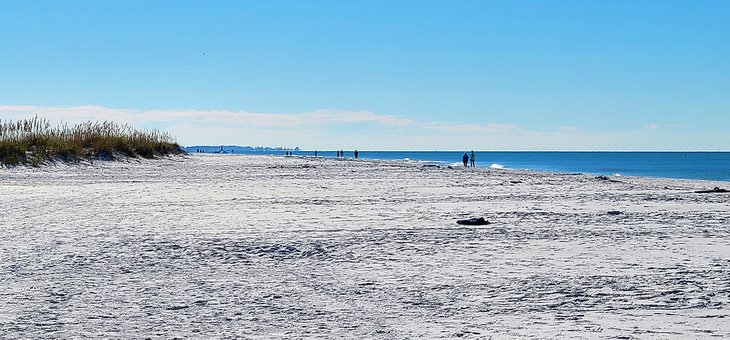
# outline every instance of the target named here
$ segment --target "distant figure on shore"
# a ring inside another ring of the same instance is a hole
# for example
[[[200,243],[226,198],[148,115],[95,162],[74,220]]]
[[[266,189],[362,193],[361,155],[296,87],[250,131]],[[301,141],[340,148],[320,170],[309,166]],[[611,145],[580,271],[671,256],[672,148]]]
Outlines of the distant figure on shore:
[[[465,151],[464,154],[462,158],[462,160],[464,167],[468,167],[469,157]]]
[[[344,155],[344,150],[340,150],[340,157],[342,158],[346,157]]]
[[[318,155],[318,153],[316,149],[314,152],[314,157],[317,157]]]
[[[359,154],[358,150],[354,150],[354,158],[357,159],[358,159]]]
[[[470,154],[470,163],[471,167],[475,167],[475,154],[473,150],[472,150]]]

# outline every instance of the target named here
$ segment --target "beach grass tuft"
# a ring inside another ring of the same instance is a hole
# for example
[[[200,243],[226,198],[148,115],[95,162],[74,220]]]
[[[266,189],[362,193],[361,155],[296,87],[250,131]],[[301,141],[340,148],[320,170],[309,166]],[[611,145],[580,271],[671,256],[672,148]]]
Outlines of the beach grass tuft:
[[[168,132],[153,130],[138,130],[126,124],[121,124],[109,121],[99,122],[91,121],[75,125],[63,123],[54,126],[48,120],[37,117],[17,121],[7,120],[0,120],[0,164],[7,166],[20,164],[36,166],[58,162],[77,162],[81,160],[92,160],[96,159],[111,160],[127,157],[155,158],[166,155],[185,153]]]

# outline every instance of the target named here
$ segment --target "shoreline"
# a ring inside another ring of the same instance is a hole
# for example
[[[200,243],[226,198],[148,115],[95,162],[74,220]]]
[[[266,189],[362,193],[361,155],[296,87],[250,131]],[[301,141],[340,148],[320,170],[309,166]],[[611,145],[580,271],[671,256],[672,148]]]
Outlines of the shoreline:
[[[663,178],[693,179],[730,182],[730,152],[702,152],[698,153],[676,152],[476,152],[478,168],[494,168],[590,174],[598,176],[633,176]],[[362,151],[360,158],[384,160],[404,160],[460,167],[461,152],[394,152]],[[334,152],[320,151],[320,157],[336,158]],[[294,154],[298,156],[312,156],[312,152],[304,151]],[[352,159],[352,155],[347,153],[346,158]],[[254,155],[262,155],[262,153],[246,153]],[[274,152],[265,155],[278,156]]]
[[[463,167],[459,162],[450,162],[439,160],[422,160],[405,158],[391,159],[382,159],[361,157],[357,159],[350,157],[338,158],[331,156],[318,156],[299,154],[287,156],[269,153],[257,153],[222,154],[216,153],[192,153],[177,155],[168,155],[157,157],[150,160],[157,161],[172,157],[182,157],[196,155],[235,156],[272,157],[309,158],[314,158],[341,160],[387,162],[394,162],[418,164],[427,167],[434,167],[459,169]],[[730,180],[687,177],[672,177],[652,175],[628,175],[620,173],[606,172],[572,171],[564,170],[517,168],[506,167],[501,164],[493,163],[488,166],[477,163],[476,169],[514,171],[576,175],[582,175],[599,177],[626,178],[667,179],[714,182],[721,187],[730,185]],[[34,166],[26,164],[8,165],[0,165],[0,169],[11,169],[17,167],[34,167],[38,168],[71,165],[93,165],[97,162],[134,162],[144,159],[139,157],[120,157],[116,159],[84,159],[77,161],[65,161],[60,159],[38,166]],[[529,153],[576,153],[572,151],[562,151],[558,152],[548,151],[530,151]],[[655,153],[671,153],[676,154],[681,152],[670,151],[664,152],[652,152]],[[709,151],[700,153],[730,153],[730,152],[716,152]],[[633,152],[615,151],[614,153],[635,153]],[[583,153],[595,153],[587,151]]]
[[[712,183],[721,187],[730,186],[730,181],[708,179],[686,178],[668,177],[646,176],[594,173],[531,169],[522,169],[503,167],[501,165],[497,167],[493,167],[496,163],[491,166],[463,167],[460,163],[446,164],[440,161],[401,159],[373,159],[363,158],[355,159],[351,157],[347,158],[342,158],[302,155],[285,156],[269,154],[251,154],[221,155],[219,154],[215,156],[239,156],[270,157],[281,157],[311,159],[327,159],[339,161],[360,161],[383,162],[387,163],[392,162],[396,164],[406,164],[420,166],[426,168],[436,168],[453,170],[480,171],[499,171],[521,173],[531,173],[580,176],[594,177],[608,177],[617,180],[625,178],[627,179],[636,178],[634,179],[692,181]],[[430,164],[438,165],[432,167]]]

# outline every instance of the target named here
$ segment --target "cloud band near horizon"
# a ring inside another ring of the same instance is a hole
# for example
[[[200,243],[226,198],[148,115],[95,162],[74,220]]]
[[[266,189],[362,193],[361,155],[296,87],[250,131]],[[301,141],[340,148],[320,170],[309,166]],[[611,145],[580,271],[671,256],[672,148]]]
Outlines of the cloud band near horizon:
[[[578,127],[560,127],[545,131],[531,130],[517,125],[494,123],[484,124],[422,121],[391,115],[386,115],[365,111],[354,111],[326,109],[299,113],[262,113],[242,111],[182,109],[162,110],[143,110],[112,108],[91,105],[79,106],[0,105],[0,118],[15,120],[37,116],[56,122],[78,123],[91,120],[96,121],[108,120],[132,125],[138,128],[165,130],[173,134],[181,145],[215,145],[226,144],[299,147],[307,149],[328,149],[357,148],[365,150],[532,150],[676,150],[670,135],[665,138],[661,127],[655,124],[640,124],[634,130],[614,132],[588,132]],[[711,146],[695,146],[694,150],[717,150]],[[575,148],[576,139],[582,142],[582,148]],[[704,136],[708,140],[717,139],[716,135]]]

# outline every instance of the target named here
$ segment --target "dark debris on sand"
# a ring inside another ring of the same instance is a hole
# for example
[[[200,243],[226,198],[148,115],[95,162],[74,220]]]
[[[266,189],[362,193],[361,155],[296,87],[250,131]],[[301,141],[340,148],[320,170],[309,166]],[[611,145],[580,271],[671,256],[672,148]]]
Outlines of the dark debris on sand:
[[[491,223],[482,217],[478,217],[480,218],[471,218],[467,219],[457,220],[457,224],[464,225],[487,225]]]
[[[695,191],[695,193],[726,193],[730,192],[730,190],[724,189],[718,188],[720,187],[716,187],[711,190],[703,190]]]

